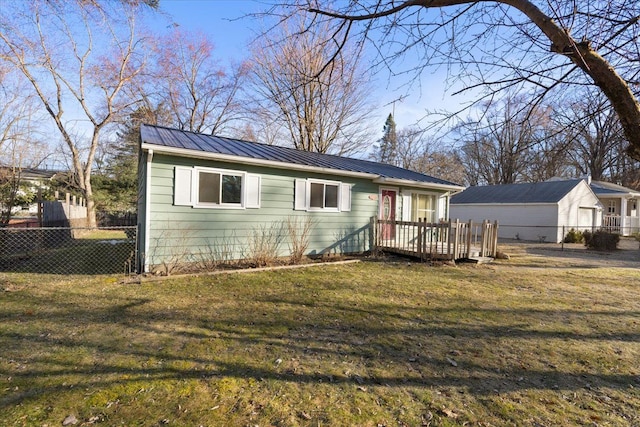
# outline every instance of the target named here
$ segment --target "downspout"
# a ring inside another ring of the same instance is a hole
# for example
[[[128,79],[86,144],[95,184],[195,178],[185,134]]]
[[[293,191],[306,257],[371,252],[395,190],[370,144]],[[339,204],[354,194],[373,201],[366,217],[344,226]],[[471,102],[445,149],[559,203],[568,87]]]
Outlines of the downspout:
[[[151,194],[151,170],[153,154],[153,149],[148,149],[145,182],[145,230],[144,237],[145,235],[144,248],[144,272],[149,272],[149,258],[150,236],[150,226],[151,204],[150,198]]]

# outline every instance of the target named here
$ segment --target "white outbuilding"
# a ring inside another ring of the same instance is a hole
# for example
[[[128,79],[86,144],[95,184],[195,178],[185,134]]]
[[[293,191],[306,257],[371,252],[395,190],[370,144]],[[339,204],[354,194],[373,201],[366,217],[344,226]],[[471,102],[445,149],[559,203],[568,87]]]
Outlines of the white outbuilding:
[[[450,218],[465,221],[471,220],[480,222],[484,220],[499,221],[499,237],[504,238],[559,243],[570,229],[583,230],[590,230],[601,226],[602,205],[585,179],[573,179],[571,180],[556,180],[543,182],[469,187],[462,192],[452,197],[450,203]]]

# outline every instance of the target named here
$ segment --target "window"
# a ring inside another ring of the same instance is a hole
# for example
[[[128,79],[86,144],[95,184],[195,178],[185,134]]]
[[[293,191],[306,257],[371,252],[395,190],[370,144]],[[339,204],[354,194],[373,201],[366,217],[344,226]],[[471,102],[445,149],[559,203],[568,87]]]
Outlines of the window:
[[[242,187],[243,175],[230,174],[214,172],[210,172],[205,170],[198,170],[198,196],[195,202],[196,205],[222,205],[227,204],[241,206],[242,202]]]
[[[416,193],[411,193],[411,221],[425,220],[428,222],[432,223],[436,222],[436,196],[432,195]]]
[[[201,208],[260,208],[260,176],[239,171],[235,171],[196,167],[192,168],[175,167],[174,205],[186,205]]]
[[[338,209],[338,202],[339,186],[336,184],[310,182],[310,208],[317,208],[321,209],[328,208]]]
[[[335,181],[312,180],[298,179],[295,182],[295,204],[294,209],[298,210],[317,211],[327,211],[338,212],[351,210],[351,185]]]
[[[609,200],[608,211],[609,214],[615,214],[616,212],[616,201],[614,200]]]

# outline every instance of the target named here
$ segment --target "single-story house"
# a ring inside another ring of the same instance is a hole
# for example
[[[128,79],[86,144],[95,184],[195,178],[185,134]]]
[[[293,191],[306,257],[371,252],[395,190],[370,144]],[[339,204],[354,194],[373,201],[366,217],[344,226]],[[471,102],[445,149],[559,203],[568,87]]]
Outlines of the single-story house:
[[[626,187],[608,182],[598,181],[591,181],[590,186],[593,191],[599,199],[603,207],[603,217],[602,226],[610,231],[618,233],[624,236],[628,236],[640,232],[640,210],[637,205],[640,200],[640,191],[636,191]]]
[[[187,260],[205,256],[239,259],[247,258],[256,245],[275,234],[281,239],[277,256],[289,256],[290,233],[282,230],[283,221],[309,221],[312,225],[306,255],[365,252],[372,248],[371,217],[405,220],[424,218],[433,221],[449,219],[449,201],[451,194],[464,189],[454,183],[394,166],[358,159],[348,158],[189,132],[157,126],[142,125],[140,131],[138,224],[139,228],[138,248],[143,271],[152,271],[155,267],[181,259]]]
[[[579,230],[591,229],[601,225],[602,205],[584,178],[583,179],[557,180],[543,182],[484,186],[472,186],[451,198],[450,215],[454,219],[480,221],[484,219],[497,220],[499,224],[498,237],[505,238],[553,242],[561,242],[567,232],[572,228]]]

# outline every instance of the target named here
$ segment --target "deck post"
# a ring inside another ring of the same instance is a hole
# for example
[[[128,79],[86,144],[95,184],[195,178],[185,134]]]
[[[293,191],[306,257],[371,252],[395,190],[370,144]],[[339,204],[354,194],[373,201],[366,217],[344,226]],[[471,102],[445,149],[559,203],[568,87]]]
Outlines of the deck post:
[[[452,222],[450,218],[449,217],[448,224],[446,240],[447,238],[447,257],[450,257],[451,253],[452,240],[451,227]]]
[[[423,244],[422,246],[423,227],[422,222],[420,218],[418,218],[417,233],[418,231],[417,240],[417,252],[418,256],[421,261],[423,260]]]
[[[454,261],[457,259],[459,252],[459,243],[460,245],[459,239],[460,235],[459,237],[460,224],[459,219],[456,219],[455,223],[454,234],[454,247],[453,251],[452,258]]]
[[[434,251],[432,243],[433,243],[433,231],[432,224],[428,223],[427,218],[424,218],[423,222],[424,224],[424,229],[422,242],[424,249],[423,253],[423,257],[425,261],[429,257],[433,259]],[[426,249],[429,244],[429,250]],[[436,248],[436,255],[437,253],[437,246]]]
[[[372,254],[376,254],[378,249],[377,234],[377,220],[375,216],[370,217],[370,244],[372,252]]]
[[[488,231],[490,225],[488,220],[483,220],[482,226],[480,251],[479,256],[482,257],[486,256],[489,251],[489,249],[490,243],[488,238],[490,234],[488,233],[489,229]]]
[[[498,241],[498,222],[497,219],[494,223],[493,232],[493,242],[492,257],[495,257],[497,253]]]
[[[467,258],[471,258],[472,238],[473,225],[473,221],[469,219],[467,234],[467,249]]]

